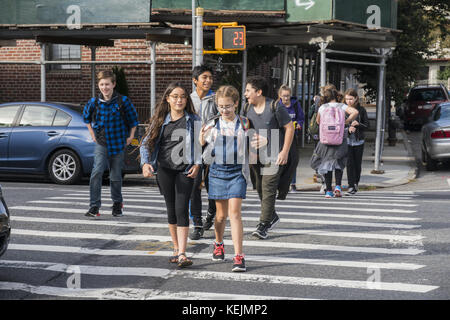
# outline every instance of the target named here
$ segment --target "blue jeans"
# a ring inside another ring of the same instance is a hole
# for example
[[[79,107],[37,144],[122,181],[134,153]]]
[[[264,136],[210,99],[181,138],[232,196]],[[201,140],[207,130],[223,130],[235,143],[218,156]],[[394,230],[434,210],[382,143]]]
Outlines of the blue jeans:
[[[110,156],[108,154],[107,148],[98,144],[95,146],[94,157],[94,163],[90,178],[90,207],[95,206],[99,208],[101,207],[101,193],[103,174],[108,165],[110,169],[110,181],[111,199],[115,202],[123,202],[121,188],[122,190],[122,170],[124,159],[124,151],[114,155]]]

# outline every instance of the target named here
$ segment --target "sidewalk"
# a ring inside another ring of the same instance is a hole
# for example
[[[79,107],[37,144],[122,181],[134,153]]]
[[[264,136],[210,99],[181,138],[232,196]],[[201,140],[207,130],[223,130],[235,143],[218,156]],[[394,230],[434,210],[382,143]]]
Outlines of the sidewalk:
[[[374,170],[375,136],[375,132],[367,132],[366,140],[363,157],[361,179],[359,185],[360,189],[369,189],[391,187],[408,183],[416,177],[417,173],[417,166],[405,133],[404,131],[397,131],[397,138],[398,140],[395,146],[389,146],[387,140],[385,140],[381,161],[380,170],[384,170],[384,174],[376,174],[370,173]],[[297,171],[297,189],[305,191],[310,190],[320,190],[321,185],[320,181],[314,183],[313,178],[314,171],[310,166],[310,161],[314,148],[313,144],[305,144],[305,148],[300,148],[300,158]],[[342,185],[345,190],[348,187],[346,170],[344,170]],[[333,186],[334,184],[334,174],[333,176]]]
[[[391,187],[408,183],[416,177],[417,173],[417,167],[404,131],[397,131],[397,141],[396,146],[389,146],[387,140],[385,140],[380,169],[385,171],[383,174],[374,174],[370,172],[374,170],[375,132],[370,131],[366,133],[366,141],[364,150],[361,179],[359,185],[360,189],[369,189]],[[297,172],[296,185],[298,190],[309,191],[320,190],[321,186],[320,181],[314,183],[313,176],[314,172],[310,165],[310,160],[314,149],[314,145],[305,143],[305,147],[300,149],[300,157]],[[143,178],[141,174],[127,174],[124,181],[156,186],[156,182],[155,178]],[[347,189],[347,175],[345,169],[342,184],[343,189]]]

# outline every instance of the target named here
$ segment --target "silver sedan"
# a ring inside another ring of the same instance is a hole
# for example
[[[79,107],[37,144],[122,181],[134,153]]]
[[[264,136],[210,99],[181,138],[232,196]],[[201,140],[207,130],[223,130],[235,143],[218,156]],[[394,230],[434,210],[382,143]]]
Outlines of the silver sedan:
[[[441,161],[450,160],[450,103],[442,103],[435,108],[431,114],[428,123],[422,127],[422,161],[428,171],[436,170],[438,162]]]

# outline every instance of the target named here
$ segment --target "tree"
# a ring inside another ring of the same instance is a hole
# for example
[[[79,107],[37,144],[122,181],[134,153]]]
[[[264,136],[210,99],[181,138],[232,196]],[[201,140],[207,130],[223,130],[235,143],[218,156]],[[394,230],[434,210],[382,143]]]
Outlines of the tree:
[[[116,66],[115,65],[112,69],[113,72],[116,76],[116,88],[115,88],[118,93],[122,95],[127,96],[129,95],[129,91],[127,82],[124,69]]]
[[[448,41],[450,33],[449,22],[447,18],[450,12],[450,5],[448,1],[430,0],[398,0],[398,24],[397,28],[402,31],[397,37],[397,46],[393,53],[392,57],[388,60],[386,70],[386,77],[387,91],[391,93],[391,98],[398,104],[402,102],[407,92],[410,85],[417,77],[431,55],[436,53],[431,50],[432,44],[439,40],[442,42]],[[364,87],[368,90],[368,96],[373,99],[376,95],[377,85],[377,69],[372,67],[365,67],[360,69],[358,76],[360,82],[368,84]]]
[[[443,71],[439,71],[438,75],[438,79],[441,80],[446,80],[450,78],[450,66],[447,66]]]

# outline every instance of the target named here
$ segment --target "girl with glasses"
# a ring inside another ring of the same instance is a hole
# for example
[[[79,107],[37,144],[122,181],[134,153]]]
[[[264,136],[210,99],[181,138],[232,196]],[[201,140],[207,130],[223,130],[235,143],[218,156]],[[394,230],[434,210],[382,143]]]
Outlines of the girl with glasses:
[[[210,164],[209,175],[209,199],[214,199],[216,203],[216,215],[214,224],[215,232],[215,238],[213,254],[213,261],[225,261],[225,254],[223,240],[227,216],[230,216],[231,232],[235,254],[232,271],[237,272],[242,272],[246,271],[245,261],[243,253],[243,227],[241,213],[242,201],[246,196],[248,170],[246,164],[246,134],[249,127],[249,123],[247,118],[236,115],[236,111],[239,101],[239,92],[232,86],[222,86],[216,93],[216,101],[220,115],[203,126],[199,136],[201,145],[208,144],[203,154],[205,162]]]

